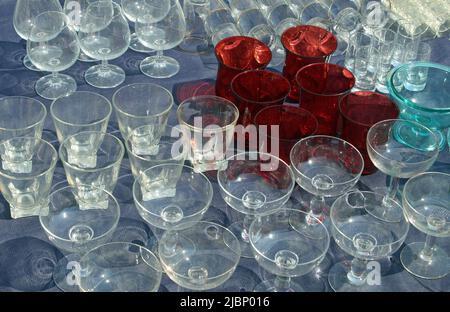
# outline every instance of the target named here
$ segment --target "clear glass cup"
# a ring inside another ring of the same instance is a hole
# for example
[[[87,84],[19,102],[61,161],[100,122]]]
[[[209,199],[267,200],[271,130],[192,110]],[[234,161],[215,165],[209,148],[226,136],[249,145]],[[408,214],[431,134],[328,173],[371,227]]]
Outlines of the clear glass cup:
[[[388,279],[376,280],[370,276],[373,268],[374,261],[393,255],[401,247],[406,238],[409,228],[409,224],[403,215],[402,208],[397,202],[389,200],[393,209],[401,217],[397,220],[386,220],[383,216],[378,214],[380,211],[379,207],[384,204],[384,195],[371,192],[352,191],[340,197],[333,203],[330,216],[331,220],[331,232],[337,245],[345,252],[354,257],[351,261],[338,262],[329,270],[328,279],[333,290],[339,292],[387,291],[397,289],[399,283],[395,282],[396,277],[392,276]],[[380,262],[377,267],[380,269]],[[376,273],[381,274],[380,270]]]
[[[290,156],[292,169],[295,175],[297,184],[307,192],[314,195],[309,203],[308,224],[314,226],[317,219],[329,226],[329,207],[327,206],[325,198],[339,196],[345,193],[355,186],[359,179],[364,169],[364,161],[362,156],[358,149],[351,144],[336,137],[318,135],[305,138],[301,140],[292,148]]]
[[[222,197],[229,206],[238,212],[245,215],[243,219],[232,224],[229,228],[238,238],[241,246],[242,257],[249,258],[253,258],[253,254],[249,242],[249,228],[251,223],[256,219],[262,216],[268,215],[277,211],[288,201],[294,188],[295,184],[294,176],[289,165],[279,158],[270,154],[254,152],[248,152],[231,156],[227,159],[228,165],[217,172],[217,179]]]
[[[159,18],[161,11],[160,5],[154,5],[155,0],[149,0],[153,3],[144,7],[136,22],[136,33],[139,39],[144,46],[151,48],[157,51],[157,55],[148,57],[141,62],[140,67],[141,71],[146,75],[153,78],[168,78],[177,74],[180,69],[180,64],[173,58],[163,55],[163,51],[176,47],[183,41],[186,31],[186,23],[182,8],[178,0],[170,0],[170,6],[169,11],[165,14],[163,18]],[[165,2],[158,1],[160,4]]]
[[[337,34],[344,35],[345,38],[348,34],[358,30],[361,26],[362,17],[360,13],[361,7],[360,1],[346,0],[318,0],[325,6],[329,8],[329,14],[333,21],[333,29]]]
[[[80,46],[77,34],[74,30],[69,27],[69,19],[65,14],[59,11],[49,11],[40,14],[34,19],[33,26],[30,31],[27,43],[27,52],[31,61],[39,70],[44,71],[52,72],[52,74],[44,76],[37,81],[35,87],[37,94],[44,98],[53,100],[76,91],[77,87],[76,81],[71,77],[67,75],[59,73],[71,67],[77,61],[80,51]]]
[[[207,18],[211,11],[211,0],[183,0],[183,11],[186,21],[186,33],[183,41],[179,44],[178,49],[187,53],[200,54],[207,53],[210,47],[209,42],[209,35],[206,23]]]
[[[85,197],[87,201],[89,196],[92,201],[99,201],[99,206],[104,198],[101,198],[99,192],[89,193],[92,190],[105,191],[112,193],[117,183],[120,167],[125,153],[125,149],[122,142],[116,137],[110,134],[99,132],[81,132],[67,138],[60,146],[59,151],[59,155],[64,167],[69,185],[76,187],[81,191],[83,187],[87,186]]]
[[[256,0],[263,14],[277,34],[280,36],[289,28],[300,25],[301,23],[297,16],[289,4],[286,0]]]
[[[381,2],[369,0],[361,0],[361,7],[362,23],[363,27],[367,33],[372,34],[376,30],[383,29],[389,21],[389,11]]]
[[[397,26],[397,40],[392,59],[392,65],[395,67],[405,63],[408,50],[416,51],[418,43],[425,37],[429,29],[427,25],[422,23],[418,25],[415,23],[407,21],[401,21]],[[405,48],[408,47],[408,49]]]
[[[120,132],[125,140],[133,139],[132,144],[133,150],[140,155],[153,155],[158,152],[157,148],[160,138],[164,132],[166,127],[169,115],[174,103],[173,97],[170,91],[156,84],[146,83],[138,83],[125,86],[114,93],[112,100],[119,126]],[[139,127],[148,126],[145,129]],[[138,127],[140,131],[136,132]]]
[[[48,209],[43,209],[38,217],[41,225],[49,239],[56,247],[66,252],[70,253],[58,261],[53,273],[53,278],[58,288],[67,292],[78,292],[80,283],[81,276],[89,272],[83,271],[79,261],[85,253],[97,247],[104,244],[111,239],[112,235],[118,224],[120,216],[120,208],[116,199],[110,194],[103,190],[94,190],[100,192],[100,197],[106,197],[107,206],[101,206],[89,201],[85,201],[83,190],[69,186],[57,190],[50,195],[50,204]]]
[[[172,229],[165,232],[159,242],[158,249],[161,263],[163,268],[170,279],[180,286],[192,290],[207,290],[215,288],[226,282],[234,273],[240,259],[240,247],[237,238],[227,229],[215,223],[201,221],[199,222],[193,222],[184,229]]]
[[[86,274],[80,274],[80,287],[81,292],[157,292],[161,283],[162,275],[162,268],[158,258],[152,251],[142,246],[133,243],[123,242],[112,242],[100,246],[90,251],[80,259],[80,266]]]
[[[437,137],[430,129],[418,123],[411,121],[396,119],[378,122],[369,129],[367,136],[367,148],[368,154],[372,162],[380,171],[389,176],[389,185],[384,198],[383,204],[378,207],[380,210],[379,215],[388,221],[396,221],[403,217],[400,211],[391,207],[394,201],[397,206],[397,195],[401,178],[408,179],[415,175],[426,171],[432,166],[439,154],[439,145]]]
[[[330,236],[325,226],[317,219],[317,228],[313,231],[309,231],[307,226],[302,226],[305,222],[305,213],[299,210],[287,209],[283,209],[275,213],[257,219],[250,225],[249,235],[249,239],[256,260],[261,267],[271,273],[276,275],[275,280],[267,280],[257,286],[253,291],[260,292],[294,292],[305,291],[302,287],[291,280],[292,278],[306,275],[319,265],[325,257],[330,243]]]
[[[196,173],[192,167],[185,166],[177,164],[162,164],[150,168],[144,171],[135,181],[133,188],[133,196],[136,207],[141,217],[151,225],[164,230],[175,229],[173,228],[182,229],[186,226],[190,226],[195,221],[200,221],[209,207],[213,197],[213,189],[211,183],[205,175],[201,173]]]
[[[315,25],[327,29],[331,21],[331,17],[329,9],[326,5],[319,1],[290,0],[289,1],[294,12],[296,12],[302,24]]]
[[[188,154],[188,158],[196,171],[200,172],[217,170],[226,165],[226,154],[229,147],[233,140],[234,134],[234,129],[239,117],[239,110],[233,103],[223,98],[215,96],[200,96],[190,98],[181,103],[178,108],[177,113],[178,120],[185,137],[190,143],[190,151]]]
[[[375,36],[377,37],[379,45],[378,48],[377,66],[376,89],[378,91],[385,94],[389,92],[387,86],[387,78],[388,74],[392,68],[392,59],[394,55],[394,51],[396,47],[397,38],[397,34],[393,30],[387,29],[383,29],[375,32]]]
[[[211,8],[209,13],[205,21],[206,29],[209,35],[214,46],[222,40],[226,38],[236,36],[240,36],[241,33],[236,24],[228,5],[221,0],[210,0]]]
[[[412,274],[420,278],[427,279],[437,279],[442,278],[448,275],[450,271],[449,266],[449,257],[446,251],[436,244],[436,238],[446,238],[450,236],[450,195],[449,191],[450,185],[450,174],[435,172],[429,172],[420,174],[409,179],[406,183],[403,190],[403,207],[405,215],[411,224],[420,231],[427,235],[425,242],[413,242],[404,247],[400,255],[400,259],[405,269]]]
[[[17,0],[14,11],[13,20],[13,25],[16,32],[23,40],[28,40],[31,30],[33,26],[33,22],[36,17],[42,13],[49,11],[58,11],[62,12],[62,8],[60,2],[57,0]],[[23,58],[23,64],[28,70],[40,71],[31,61],[28,54]]]
[[[85,16],[85,21],[86,25],[94,25],[92,28],[88,26],[80,28],[78,34],[81,48],[86,55],[97,60],[101,60],[101,64],[90,67],[85,73],[85,79],[88,84],[98,88],[115,88],[124,82],[126,75],[123,69],[115,65],[108,64],[108,61],[118,58],[126,52],[129,46],[131,36],[129,26],[120,6],[112,1],[113,13],[111,20],[102,29],[97,29],[96,22],[99,16],[108,19],[110,10],[111,3],[102,1],[96,1],[89,6],[92,10],[88,10]]]
[[[40,210],[48,207],[48,200],[53,174],[58,158],[57,153],[53,146],[45,141],[35,137],[16,137],[0,143],[0,188],[4,197],[10,206],[11,217],[15,219],[19,218],[39,215]]]
[[[419,92],[424,90],[427,84],[428,76],[428,69],[425,67],[411,67],[407,72],[403,85],[407,91]],[[423,62],[430,61],[431,57],[432,49],[430,44],[426,42],[420,42],[416,44],[411,42],[406,46],[405,63],[408,63],[418,61]]]
[[[59,142],[61,143],[69,136],[85,131],[106,132],[108,124],[112,111],[112,107],[110,102],[107,98],[95,93],[83,91],[78,91],[67,96],[56,99],[50,106],[50,113],[55,126]]]

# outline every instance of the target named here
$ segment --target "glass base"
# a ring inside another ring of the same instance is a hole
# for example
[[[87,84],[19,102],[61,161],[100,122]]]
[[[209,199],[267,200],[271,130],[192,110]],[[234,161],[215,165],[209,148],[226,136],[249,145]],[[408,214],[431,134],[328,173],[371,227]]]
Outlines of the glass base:
[[[78,61],[85,62],[97,62],[98,60],[92,58],[85,54],[84,52],[80,51],[79,58],[78,56]]]
[[[24,218],[28,217],[39,216],[42,209],[49,208],[44,206],[29,207],[25,208],[27,209],[14,207],[13,205],[10,205],[10,210],[11,218],[14,219]],[[20,195],[24,197],[27,195]]]
[[[209,43],[207,39],[200,37],[190,36],[184,38],[183,42],[181,42],[179,46],[178,44],[177,50],[179,50],[183,52],[194,54],[203,54],[208,52],[209,48]]]
[[[77,274],[81,274],[79,272],[80,269],[78,265],[80,258],[77,254],[70,254],[65,257],[61,258],[57,263],[54,270],[53,275],[53,279],[57,287],[64,292],[80,292],[78,284],[78,279]]]
[[[88,84],[97,88],[105,89],[110,88],[114,88],[120,85],[124,82],[126,77],[125,73],[123,69],[115,65],[109,64],[104,65],[100,64],[100,65],[93,66],[88,69],[85,74],[85,79]]]
[[[26,55],[23,60],[23,65],[28,69],[34,71],[40,71],[31,61],[28,55]]]
[[[178,61],[173,58],[166,56],[151,56],[143,60],[140,65],[140,69],[143,74],[150,77],[159,79],[164,78],[169,78],[175,75],[179,72],[180,68]]]
[[[425,279],[438,279],[444,277],[449,274],[450,266],[450,259],[447,253],[442,249],[435,245],[433,253],[431,257],[425,258],[421,256],[422,251],[425,245],[423,242],[415,242],[404,247],[400,255],[401,263],[408,272],[418,277]]]
[[[223,170],[227,168],[228,162],[226,161],[220,161],[206,162],[196,161],[192,159],[189,159],[190,162],[195,172],[200,173],[205,173],[219,170]],[[209,174],[208,176],[207,174],[208,178],[210,178]]]
[[[132,50],[136,52],[147,53],[151,53],[156,51],[152,49],[144,46],[139,40],[135,32],[131,35],[131,39],[129,47]]]
[[[247,236],[247,234],[244,230],[244,225],[242,221],[238,221],[230,225],[228,228],[238,239],[240,244],[241,250],[241,257],[246,258],[254,258],[254,254],[253,254],[251,245]]]
[[[255,287],[254,292],[304,292],[304,289],[299,285],[294,282],[290,281],[289,288],[285,288],[281,289],[276,286],[276,279],[272,279],[274,280],[268,280],[263,282]]]
[[[75,80],[71,77],[67,75],[63,74],[53,74],[42,77],[36,82],[35,89],[37,94],[43,98],[51,100],[54,100],[60,97],[69,95],[77,90],[77,84]]]

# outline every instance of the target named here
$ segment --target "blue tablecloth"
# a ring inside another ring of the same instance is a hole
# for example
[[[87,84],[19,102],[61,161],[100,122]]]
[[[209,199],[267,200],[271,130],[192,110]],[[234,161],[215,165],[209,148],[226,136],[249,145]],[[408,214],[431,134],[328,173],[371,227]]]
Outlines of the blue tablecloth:
[[[0,194],[0,291],[58,291],[52,280],[52,272],[55,262],[63,256],[48,240],[36,217],[11,220],[8,205]],[[22,64],[22,59],[26,52],[25,42],[16,35],[12,23],[12,17],[16,0],[2,0],[0,4],[0,97],[18,95],[38,98],[34,90],[34,83],[44,74],[27,70]],[[174,50],[166,52],[181,62],[181,72],[171,79],[155,80],[142,75],[139,70],[139,63],[146,55],[129,51],[113,63],[124,68],[127,74],[125,84],[140,82],[155,82],[173,91],[175,86],[203,79],[215,79],[217,64],[213,53],[198,56],[182,53]],[[150,228],[139,216],[134,206],[131,191],[132,179],[128,159],[124,159],[120,179],[115,193],[121,205],[122,217],[113,239],[137,242],[154,248],[161,231]],[[382,283],[389,286],[392,291],[425,291],[450,290],[450,277],[434,281],[419,280],[408,273],[400,265],[397,252],[391,259],[382,261],[383,276]],[[243,259],[232,278],[217,290],[228,291],[250,291],[263,279],[270,275],[261,269],[253,259]],[[349,258],[332,242],[328,255],[318,270],[295,280],[300,284],[307,286],[308,290],[330,291],[327,281],[327,273],[330,266],[336,261]],[[218,185],[214,183],[215,194],[213,202],[205,219],[227,225],[241,217],[229,209],[219,194]],[[78,81],[78,90],[87,90],[97,92],[111,99],[112,95],[116,89],[100,90],[87,85],[82,76],[91,64],[78,62],[66,72]],[[436,62],[450,65],[450,49],[449,38],[432,40],[433,50],[432,60]],[[385,186],[385,176],[379,172],[371,176],[363,177],[358,185],[362,189],[367,189]],[[436,171],[450,172],[450,158],[447,151],[442,153],[434,167]],[[297,187],[287,206],[299,208],[307,195]],[[44,138],[57,144],[53,123],[48,115],[45,127]],[[184,291],[164,276],[161,291]],[[406,243],[414,241],[424,241],[424,235],[411,227]],[[58,164],[54,178],[54,184],[65,180],[64,169]],[[450,239],[441,239],[437,242],[450,252]],[[109,131],[118,134],[115,117],[112,116]],[[175,107],[170,118],[170,124],[176,124]],[[49,109],[50,101],[39,98]]]

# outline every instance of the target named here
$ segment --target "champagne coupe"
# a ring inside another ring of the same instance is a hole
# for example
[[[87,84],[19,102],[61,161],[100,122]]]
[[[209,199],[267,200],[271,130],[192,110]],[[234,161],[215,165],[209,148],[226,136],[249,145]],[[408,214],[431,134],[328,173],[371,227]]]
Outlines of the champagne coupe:
[[[49,11],[57,11],[62,12],[62,8],[58,0],[17,0],[15,7],[13,19],[13,25],[16,32],[23,40],[28,40],[31,30],[34,24],[34,19],[40,14]],[[28,69],[36,71],[40,71],[31,61],[28,54],[24,57],[23,62],[24,66]]]
[[[273,213],[280,209],[289,199],[294,188],[295,184],[294,176],[289,165],[279,158],[270,154],[254,152],[247,152],[232,156],[227,159],[228,165],[217,172],[217,178],[221,194],[225,202],[233,209],[245,215],[244,220],[233,223],[229,228],[239,239],[243,258],[253,258],[253,254],[249,242],[249,226],[256,218]]]
[[[383,195],[371,192],[352,191],[340,197],[333,203],[330,214],[331,224],[331,232],[337,245],[345,252],[354,257],[351,262],[345,261],[335,264],[329,271],[328,278],[332,289],[338,292],[388,291],[391,283],[387,279],[379,280],[380,268],[379,263],[374,261],[390,256],[400,248],[406,238],[409,228],[409,224],[403,215],[402,206],[392,199],[385,199]],[[390,206],[400,217],[396,220],[386,220],[378,208],[384,205],[387,200]],[[395,287],[400,283],[394,283]],[[379,271],[374,271],[377,267]]]
[[[446,238],[450,237],[450,175],[444,173],[430,172],[420,174],[408,180],[403,191],[403,207],[405,215],[411,224],[420,231],[427,234],[425,242],[413,242],[404,247],[400,255],[400,259],[405,269],[412,274],[420,278],[429,279],[437,279],[442,278],[449,274],[450,270],[450,258],[447,252],[436,244],[436,238]]]
[[[391,203],[397,201],[397,195],[401,178],[410,178],[415,175],[426,171],[432,166],[439,154],[439,144],[438,139],[434,132],[428,128],[418,123],[411,121],[396,119],[392,119],[379,122],[371,127],[367,135],[367,149],[369,157],[373,163],[380,171],[389,176],[389,185],[385,196],[386,202],[376,208],[381,210],[378,214],[383,216],[388,221],[397,221],[403,217],[401,211],[397,209],[391,209]]]
[[[93,25],[92,27],[88,26],[81,28],[78,34],[81,48],[85,54],[94,59],[101,60],[101,64],[90,67],[85,74],[85,79],[88,84],[98,88],[112,88],[116,87],[124,82],[126,76],[123,69],[115,65],[109,64],[108,61],[119,57],[127,51],[130,41],[130,31],[127,20],[122,13],[121,7],[112,1],[113,13],[110,21],[109,16],[111,3],[102,1],[97,1],[90,5],[85,17],[85,21],[87,25]],[[104,21],[108,21],[105,26],[99,29],[96,26],[99,18]]]
[[[78,38],[76,32],[69,27],[68,18],[64,13],[57,11],[49,11],[40,14],[34,20],[33,26],[30,32],[27,44],[27,51],[31,61],[39,70],[52,72],[52,74],[40,78],[36,83],[35,89],[38,95],[44,98],[53,100],[62,96],[68,95],[77,89],[77,83],[73,78],[67,75],[58,73],[71,67],[76,62],[80,52],[80,47]]]
[[[179,72],[180,66],[178,62],[173,58],[163,55],[163,51],[173,48],[180,44],[183,40],[186,32],[186,23],[183,11],[178,0],[170,0],[170,8],[167,14],[161,19],[161,3],[165,3],[158,0],[159,5],[155,5],[155,0],[145,0],[147,5],[143,6],[142,13],[138,18],[136,22],[136,34],[143,45],[149,48],[152,48],[157,51],[157,55],[148,57],[142,61],[140,67],[142,72],[146,75],[153,78],[168,78],[174,76]]]
[[[276,275],[275,280],[267,280],[256,287],[254,291],[261,292],[294,292],[303,291],[302,287],[291,280],[291,278],[305,275],[312,271],[321,263],[325,256],[329,247],[330,241],[330,236],[325,226],[317,219],[317,228],[310,232],[311,227],[305,226],[306,213],[298,210],[288,209],[282,209],[270,215],[257,219],[251,224],[249,232],[249,238],[255,258],[260,266],[271,273]]]
[[[57,190],[50,195],[50,204],[48,209],[42,209],[39,218],[40,224],[45,231],[50,241],[58,248],[71,253],[58,261],[53,274],[53,278],[57,286],[62,290],[68,292],[77,292],[80,278],[83,273],[80,266],[80,259],[86,252],[106,243],[111,238],[120,218],[120,208],[118,203],[112,195],[103,190],[93,189],[92,192],[96,192],[101,197],[105,198],[106,205],[100,205],[88,198],[85,198],[85,192],[81,189],[68,186]],[[84,189],[88,189],[87,185]]]
[[[233,274],[240,259],[240,246],[236,237],[227,229],[215,223],[201,221],[183,225],[183,229],[172,229],[165,232],[160,240],[158,249],[161,263],[163,268],[170,279],[180,286],[192,290],[207,290],[218,287],[228,280]]]

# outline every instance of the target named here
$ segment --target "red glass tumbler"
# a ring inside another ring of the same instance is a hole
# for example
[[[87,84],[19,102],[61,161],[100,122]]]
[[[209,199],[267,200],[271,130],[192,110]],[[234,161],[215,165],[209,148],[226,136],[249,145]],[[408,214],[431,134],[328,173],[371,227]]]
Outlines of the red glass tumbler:
[[[296,83],[296,73],[302,68],[307,65],[315,63],[324,63],[327,59],[337,49],[337,39],[333,34],[322,28],[310,25],[302,25],[287,29],[283,34],[281,38],[282,43],[286,51],[286,58],[283,70],[283,74],[291,83],[292,89],[289,95],[289,99],[298,103],[299,96],[298,87]]]
[[[364,175],[372,174],[377,170],[371,161],[367,153],[366,144],[367,134],[371,126],[381,121],[389,119],[395,119],[399,116],[399,111],[395,104],[386,96],[378,93],[367,91],[361,91],[348,94],[342,98],[339,104],[340,118],[339,127],[338,131],[342,139],[347,141],[355,146],[361,153],[364,159],[365,166],[363,172]]]
[[[235,76],[242,72],[249,70],[263,69],[271,62],[271,52],[269,47],[260,41],[251,37],[241,36],[234,36],[222,40],[216,45],[215,52],[219,65],[216,82],[216,95],[227,99],[233,102],[234,98],[231,88],[231,82]]]
[[[322,135],[328,135],[335,136],[337,131],[337,127],[339,112],[338,104],[340,99],[351,91],[355,83],[355,78],[353,74],[345,68],[338,65],[325,63],[317,63],[303,67],[297,74],[296,79],[299,87],[300,95],[300,107],[309,111],[315,115],[319,123],[317,134]]]

